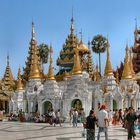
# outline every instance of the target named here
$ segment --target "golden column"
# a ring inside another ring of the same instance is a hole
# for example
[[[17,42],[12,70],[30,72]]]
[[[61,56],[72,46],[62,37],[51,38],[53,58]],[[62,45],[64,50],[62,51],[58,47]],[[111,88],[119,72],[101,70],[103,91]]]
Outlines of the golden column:
[[[122,75],[122,79],[127,80],[128,79],[132,79],[132,75],[129,63],[128,52],[128,44],[126,47],[126,53],[125,58],[124,67]]]
[[[47,80],[55,80],[53,69],[52,62],[53,62],[52,59],[52,43],[50,46],[50,63],[48,73],[46,81]]]
[[[108,40],[107,41],[107,55],[106,64],[104,72],[105,77],[106,76],[112,76],[113,74],[113,72],[110,60],[109,48],[110,46]]]
[[[17,85],[17,90],[23,90],[22,78],[21,77],[20,70],[20,66],[18,70]]]

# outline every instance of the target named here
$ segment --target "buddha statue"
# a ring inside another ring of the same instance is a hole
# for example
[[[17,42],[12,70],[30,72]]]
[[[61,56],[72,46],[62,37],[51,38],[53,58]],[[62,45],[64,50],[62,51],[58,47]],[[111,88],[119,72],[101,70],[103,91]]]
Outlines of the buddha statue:
[[[82,106],[80,100],[76,100],[75,103],[74,107],[78,112],[79,114],[81,112]]]

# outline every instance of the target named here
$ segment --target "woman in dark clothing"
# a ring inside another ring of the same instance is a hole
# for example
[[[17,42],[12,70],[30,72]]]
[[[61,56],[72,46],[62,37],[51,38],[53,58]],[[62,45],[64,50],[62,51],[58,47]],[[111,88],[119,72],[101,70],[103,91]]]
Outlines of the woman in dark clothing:
[[[134,127],[134,123],[137,119],[136,115],[133,111],[133,108],[131,107],[129,107],[129,113],[127,114],[125,120],[126,118],[126,122],[125,122],[127,127],[128,133],[128,140],[132,140],[132,136],[135,140],[136,133],[135,135]]]
[[[95,111],[91,110],[89,115],[86,119],[86,123],[87,135],[87,140],[95,140],[95,125],[97,120],[94,114],[94,112]]]

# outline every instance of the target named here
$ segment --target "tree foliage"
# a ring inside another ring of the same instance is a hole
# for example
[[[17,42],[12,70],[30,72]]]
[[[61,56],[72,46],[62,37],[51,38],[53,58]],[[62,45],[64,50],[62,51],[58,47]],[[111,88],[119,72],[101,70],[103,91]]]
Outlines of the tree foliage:
[[[101,35],[99,34],[100,35],[96,35],[91,42],[92,46],[92,48],[93,52],[98,53],[104,53],[106,51],[107,45],[107,39]]]
[[[40,57],[43,64],[46,64],[48,62],[49,48],[47,44],[41,43],[43,44],[41,44],[38,46],[39,50]]]
[[[99,35],[94,36],[91,42],[92,47],[92,51],[98,54],[99,54],[99,68],[101,74],[101,53],[104,53],[105,52],[107,47],[108,47],[107,39],[106,38],[99,34]]]

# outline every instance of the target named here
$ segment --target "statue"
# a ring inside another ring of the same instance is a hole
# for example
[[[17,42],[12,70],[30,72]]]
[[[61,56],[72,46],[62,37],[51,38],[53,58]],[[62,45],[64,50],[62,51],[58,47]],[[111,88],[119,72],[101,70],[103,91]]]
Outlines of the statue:
[[[81,112],[82,106],[80,100],[76,100],[75,103],[74,107],[78,112],[79,114]]]
[[[48,106],[47,110],[48,108],[48,112],[50,112],[52,108],[52,105],[49,101]]]

